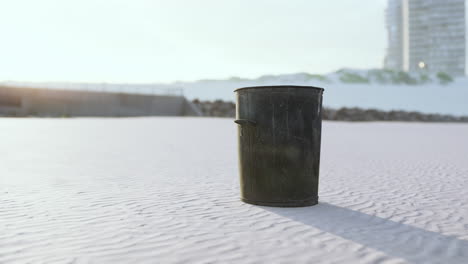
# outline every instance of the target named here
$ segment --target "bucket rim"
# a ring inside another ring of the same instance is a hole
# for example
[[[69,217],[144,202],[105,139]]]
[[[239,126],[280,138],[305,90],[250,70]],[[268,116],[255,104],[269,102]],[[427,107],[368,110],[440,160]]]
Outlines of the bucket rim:
[[[298,88],[309,89],[313,89],[318,90],[323,92],[325,89],[320,87],[310,86],[292,85],[269,85],[265,86],[251,86],[238,88],[233,91],[236,92],[240,90],[252,89],[259,88]]]

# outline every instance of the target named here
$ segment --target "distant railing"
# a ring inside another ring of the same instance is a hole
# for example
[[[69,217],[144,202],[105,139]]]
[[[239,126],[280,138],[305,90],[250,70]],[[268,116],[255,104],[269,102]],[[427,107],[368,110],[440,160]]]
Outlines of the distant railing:
[[[165,87],[160,85],[144,84],[120,84],[98,83],[33,83],[11,82],[2,82],[0,85],[3,85],[13,87],[19,87],[45,89],[70,90],[79,91],[90,91],[99,92],[120,93],[137,94],[154,95],[160,95],[183,96],[184,93],[183,88],[176,86],[169,86]]]

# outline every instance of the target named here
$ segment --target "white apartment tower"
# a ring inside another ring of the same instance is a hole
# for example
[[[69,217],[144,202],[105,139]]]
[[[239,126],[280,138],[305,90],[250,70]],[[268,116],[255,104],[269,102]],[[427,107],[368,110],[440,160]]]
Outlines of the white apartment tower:
[[[445,72],[456,76],[465,74],[465,54],[466,50],[465,33],[465,0],[388,0],[388,6],[386,12],[386,22],[388,34],[388,44],[387,53],[384,64],[385,68],[408,71],[424,71],[434,73],[441,72]]]

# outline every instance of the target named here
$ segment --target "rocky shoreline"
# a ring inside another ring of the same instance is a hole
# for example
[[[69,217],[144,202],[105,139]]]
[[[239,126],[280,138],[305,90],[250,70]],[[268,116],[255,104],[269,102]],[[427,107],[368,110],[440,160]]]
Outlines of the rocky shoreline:
[[[397,110],[393,111],[384,111],[373,109],[349,108],[345,107],[338,109],[329,108],[325,107],[323,113],[323,120],[350,121],[393,121],[416,122],[464,122],[462,123],[468,122],[468,116],[464,116],[460,117],[451,115],[433,114],[428,114],[417,112],[401,111]],[[204,116],[217,117],[235,117],[235,103],[228,101],[219,100],[211,101],[201,101],[196,99],[192,102],[200,109]]]

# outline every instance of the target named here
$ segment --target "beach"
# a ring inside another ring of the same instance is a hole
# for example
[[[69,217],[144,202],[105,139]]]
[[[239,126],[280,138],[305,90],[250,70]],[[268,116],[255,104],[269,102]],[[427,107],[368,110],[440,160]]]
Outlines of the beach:
[[[229,118],[150,117],[143,118],[1,118],[0,126],[0,263],[464,263],[468,262],[468,124],[378,122],[323,122],[319,196],[319,205],[302,208],[278,208],[249,205],[240,201],[237,152],[237,125]]]

